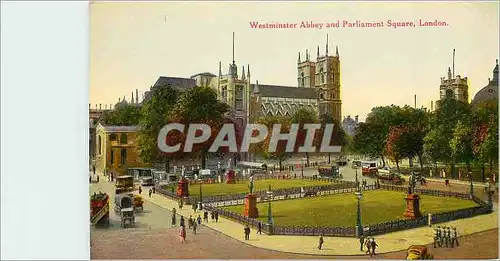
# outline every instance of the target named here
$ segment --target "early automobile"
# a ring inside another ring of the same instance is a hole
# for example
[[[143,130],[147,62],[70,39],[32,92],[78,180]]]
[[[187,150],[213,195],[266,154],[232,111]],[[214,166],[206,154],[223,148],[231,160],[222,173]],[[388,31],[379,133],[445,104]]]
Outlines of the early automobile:
[[[404,183],[404,179],[399,175],[395,174],[383,173],[379,173],[377,176],[378,180],[382,183],[386,183],[394,185],[401,185]]]
[[[427,247],[423,245],[413,245],[409,247],[407,251],[406,260],[417,260],[434,259],[433,255],[429,254],[428,251]]]
[[[130,192],[134,190],[134,177],[130,175],[123,175],[121,176],[117,176],[116,179],[116,185],[115,183],[116,190],[116,194],[124,193],[126,192]]]
[[[127,224],[132,226],[135,224],[134,205],[133,201],[134,195],[131,193],[123,193],[121,194],[117,194],[115,197],[115,212],[120,216],[121,222],[122,227],[125,227]]]
[[[362,175],[364,176],[368,176],[372,177],[377,175],[378,174],[378,170],[376,162],[372,161],[363,161],[361,162],[362,168]]]
[[[154,186],[155,184],[153,177],[146,177],[142,178],[142,180],[141,185],[144,186]]]
[[[339,166],[335,165],[322,165],[318,167],[318,173],[320,177],[338,178],[342,178],[342,174],[341,176],[339,169]]]

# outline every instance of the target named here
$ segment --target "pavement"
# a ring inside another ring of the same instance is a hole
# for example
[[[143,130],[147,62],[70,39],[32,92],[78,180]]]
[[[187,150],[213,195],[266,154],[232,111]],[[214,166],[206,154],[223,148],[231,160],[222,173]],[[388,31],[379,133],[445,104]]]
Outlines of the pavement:
[[[359,248],[359,240],[355,238],[337,237],[324,237],[324,243],[322,251],[317,249],[318,237],[312,236],[295,236],[265,235],[267,234],[257,235],[253,229],[249,240],[244,241],[243,225],[220,216],[218,222],[210,221],[204,225],[246,244],[261,248],[289,253],[303,254],[308,255],[339,255],[343,256],[358,255],[362,254]],[[425,245],[433,242],[433,230],[429,227],[423,227],[414,229],[390,233],[383,235],[376,236],[375,239],[378,245],[378,253],[388,253],[397,251],[406,250],[409,246],[417,244]],[[457,220],[439,224],[442,225],[456,227],[460,236],[469,235],[480,232],[497,228],[498,226],[498,218],[497,207],[493,213],[486,215],[482,215],[466,219]],[[152,203],[169,210],[176,208],[178,214],[188,217],[191,215],[196,218],[201,212],[194,213],[191,206],[186,206],[181,210],[178,209],[178,202],[158,194],[153,194],[152,197],[145,196],[144,200]]]

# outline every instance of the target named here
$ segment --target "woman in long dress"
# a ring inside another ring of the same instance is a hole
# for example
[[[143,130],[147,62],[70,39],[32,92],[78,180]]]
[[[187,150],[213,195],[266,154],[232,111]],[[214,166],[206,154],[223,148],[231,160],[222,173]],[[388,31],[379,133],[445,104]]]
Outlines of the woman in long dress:
[[[180,228],[179,237],[180,235],[180,240],[181,242],[185,242],[186,234],[185,227],[181,226]]]

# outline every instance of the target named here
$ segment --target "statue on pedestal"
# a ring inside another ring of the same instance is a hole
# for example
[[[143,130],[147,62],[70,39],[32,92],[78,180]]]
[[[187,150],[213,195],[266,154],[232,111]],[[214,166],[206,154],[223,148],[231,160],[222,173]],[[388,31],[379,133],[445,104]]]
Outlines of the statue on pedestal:
[[[412,172],[410,176],[409,177],[409,183],[408,190],[408,194],[413,194],[415,193],[416,181],[415,173]]]
[[[253,194],[254,188],[254,179],[253,174],[251,177],[250,175],[249,184],[249,189],[250,193],[248,194]]]

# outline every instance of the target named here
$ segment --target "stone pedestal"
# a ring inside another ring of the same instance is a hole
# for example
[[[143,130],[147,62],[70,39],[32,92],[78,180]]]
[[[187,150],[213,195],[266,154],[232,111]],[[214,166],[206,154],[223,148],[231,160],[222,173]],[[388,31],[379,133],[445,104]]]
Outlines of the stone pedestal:
[[[226,176],[226,183],[229,184],[235,184],[235,174],[234,170],[231,169],[227,171]]]
[[[257,199],[256,195],[250,194],[249,194],[245,196],[245,201],[244,216],[246,216],[252,218],[257,218],[259,215],[257,207]]]
[[[419,206],[419,196],[415,194],[408,194],[406,198],[405,198],[407,202],[406,209],[403,215],[405,217],[409,219],[414,219],[422,216]]]
[[[179,197],[185,197],[189,196],[188,185],[188,181],[183,177],[178,183],[177,192],[176,190],[176,195]]]

